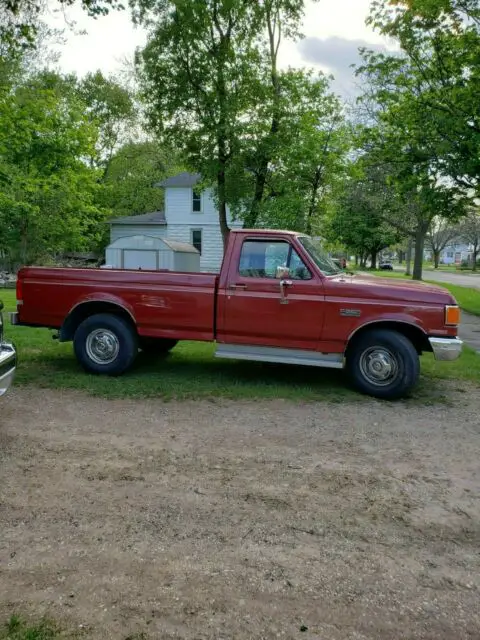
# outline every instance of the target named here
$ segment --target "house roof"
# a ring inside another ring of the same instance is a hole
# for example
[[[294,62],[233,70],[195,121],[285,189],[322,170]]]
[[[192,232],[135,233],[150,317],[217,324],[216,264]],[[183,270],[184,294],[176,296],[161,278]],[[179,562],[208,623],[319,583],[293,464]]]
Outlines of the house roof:
[[[170,177],[163,181],[155,184],[154,186],[159,187],[191,187],[195,185],[201,179],[201,175],[187,172],[183,172],[171,177]]]
[[[163,211],[156,211],[154,212],[131,216],[121,217],[108,220],[108,224],[129,225],[167,225],[165,215]]]

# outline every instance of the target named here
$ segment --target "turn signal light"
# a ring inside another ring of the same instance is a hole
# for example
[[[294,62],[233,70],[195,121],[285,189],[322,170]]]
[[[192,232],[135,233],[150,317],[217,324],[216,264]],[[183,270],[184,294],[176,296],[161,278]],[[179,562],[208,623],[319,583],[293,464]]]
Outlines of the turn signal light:
[[[460,321],[460,311],[459,306],[447,305],[445,309],[445,324],[449,326],[455,326],[459,325]]]

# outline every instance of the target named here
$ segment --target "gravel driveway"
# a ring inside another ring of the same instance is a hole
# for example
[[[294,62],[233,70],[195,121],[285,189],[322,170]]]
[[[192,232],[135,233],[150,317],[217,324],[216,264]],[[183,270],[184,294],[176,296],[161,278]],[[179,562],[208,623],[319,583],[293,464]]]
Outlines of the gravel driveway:
[[[69,393],[17,389],[2,401],[0,419],[0,616],[4,619],[13,612],[40,615],[46,612],[88,639],[229,639],[312,638],[325,640],[474,639],[480,638],[480,464],[480,390],[451,388],[448,404],[424,407],[409,403],[387,404],[371,400],[339,404],[291,404],[287,402],[205,402],[107,401]]]

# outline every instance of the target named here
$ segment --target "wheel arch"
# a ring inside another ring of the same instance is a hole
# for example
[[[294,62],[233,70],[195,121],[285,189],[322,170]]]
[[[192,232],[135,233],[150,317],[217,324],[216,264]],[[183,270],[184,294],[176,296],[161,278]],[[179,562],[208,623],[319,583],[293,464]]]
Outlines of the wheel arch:
[[[424,330],[417,325],[408,322],[396,320],[383,320],[379,321],[374,321],[360,326],[351,333],[348,339],[345,351],[345,357],[350,349],[356,342],[362,336],[378,329],[395,331],[405,336],[413,344],[419,355],[423,353],[432,351],[427,335]]]
[[[76,331],[82,322],[88,318],[94,315],[105,313],[117,316],[122,318],[128,322],[136,332],[137,331],[135,319],[132,312],[125,306],[118,301],[104,300],[87,300],[79,303],[73,307],[64,321],[59,333],[59,341],[64,342],[73,340]]]

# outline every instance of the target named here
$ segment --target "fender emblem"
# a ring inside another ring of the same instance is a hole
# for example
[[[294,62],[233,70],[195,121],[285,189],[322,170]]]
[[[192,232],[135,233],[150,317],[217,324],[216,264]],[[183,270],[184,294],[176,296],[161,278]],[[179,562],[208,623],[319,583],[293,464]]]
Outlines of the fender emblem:
[[[357,309],[340,309],[340,315],[346,317],[360,317],[361,315],[361,311]]]

